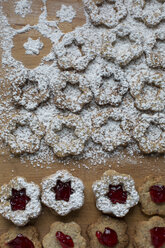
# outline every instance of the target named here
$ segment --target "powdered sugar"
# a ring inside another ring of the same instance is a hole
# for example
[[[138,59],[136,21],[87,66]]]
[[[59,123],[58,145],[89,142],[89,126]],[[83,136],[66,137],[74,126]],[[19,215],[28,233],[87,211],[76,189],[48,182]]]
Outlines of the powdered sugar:
[[[40,40],[40,38],[36,40],[33,40],[33,39],[29,37],[27,42],[23,45],[26,51],[25,50],[25,54],[33,55],[37,55],[39,54],[41,49],[42,49],[44,45]]]
[[[15,5],[15,13],[19,15],[24,18],[25,16],[31,13],[32,13],[31,4],[32,6],[32,0],[18,0]]]
[[[71,5],[69,6],[67,6],[63,4],[62,5],[60,10],[56,12],[56,16],[58,17],[60,22],[70,22],[70,24],[75,17],[76,15],[76,12]]]

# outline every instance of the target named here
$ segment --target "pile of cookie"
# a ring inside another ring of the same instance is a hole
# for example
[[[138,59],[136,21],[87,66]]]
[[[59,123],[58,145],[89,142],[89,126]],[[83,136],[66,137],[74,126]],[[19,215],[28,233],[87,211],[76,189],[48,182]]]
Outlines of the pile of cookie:
[[[19,228],[26,225],[32,219],[38,217],[41,212],[41,202],[46,206],[51,209],[53,213],[63,216],[67,215],[72,211],[81,208],[84,203],[84,185],[81,180],[65,170],[60,170],[54,174],[42,179],[41,186],[41,194],[39,186],[32,182],[27,182],[25,178],[19,177],[14,178],[7,184],[0,187],[0,212],[2,216],[11,221],[16,225],[21,227],[13,228],[0,237],[0,247],[12,247],[27,248],[41,247],[36,229],[30,226]],[[148,176],[137,192],[135,188],[135,183],[132,177],[126,174],[121,174],[113,170],[108,170],[103,175],[100,180],[95,181],[92,186],[93,191],[96,199],[96,207],[105,214],[98,219],[96,223],[89,225],[87,231],[90,241],[90,247],[119,247],[123,248],[128,246],[129,241],[129,237],[127,233],[127,223],[120,217],[124,217],[129,211],[133,207],[140,201],[142,211],[147,215],[158,215],[165,216],[165,191],[164,178],[152,176]],[[42,243],[44,248],[57,247],[68,248],[72,247],[79,248],[86,248],[86,241],[81,235],[81,229],[79,225],[74,222],[68,223],[56,222],[51,225],[50,231],[43,239]],[[163,218],[155,216],[146,221],[137,223],[134,238],[134,247],[141,248],[157,248],[164,247],[165,241],[165,222]]]

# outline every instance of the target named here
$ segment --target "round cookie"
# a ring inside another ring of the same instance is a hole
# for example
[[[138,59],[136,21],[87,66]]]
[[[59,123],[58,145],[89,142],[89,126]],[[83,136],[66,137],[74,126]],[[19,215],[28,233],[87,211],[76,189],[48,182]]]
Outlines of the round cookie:
[[[86,248],[86,241],[81,235],[81,230],[80,226],[76,223],[75,222],[65,223],[59,222],[55,222],[51,225],[50,230],[50,232],[45,236],[44,237],[42,243],[44,248],[56,248],[67,247],[82,248]],[[69,244],[68,246],[66,245]]]
[[[164,178],[160,176],[149,176],[145,178],[144,183],[140,186],[138,191],[139,193],[142,210],[145,214],[150,215],[161,215],[165,216],[165,178]]]
[[[109,247],[122,248],[127,247],[128,243],[127,226],[127,224],[122,220],[120,220],[106,216],[103,216],[99,218],[96,223],[89,225],[87,231],[90,241],[90,246],[91,248],[96,247],[94,248]]]

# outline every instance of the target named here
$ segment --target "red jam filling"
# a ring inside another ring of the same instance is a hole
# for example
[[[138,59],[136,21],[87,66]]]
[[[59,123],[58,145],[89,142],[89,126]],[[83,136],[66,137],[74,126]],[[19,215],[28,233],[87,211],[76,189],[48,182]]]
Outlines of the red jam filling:
[[[21,234],[19,234],[16,238],[11,241],[7,243],[8,246],[12,248],[35,248],[33,243],[32,242],[32,241],[25,237]]]
[[[10,198],[10,202],[12,211],[23,210],[27,209],[26,208],[26,204],[31,200],[30,197],[29,198],[26,194],[26,189],[24,188],[20,190],[12,189],[12,196]]]
[[[57,232],[56,233],[56,237],[58,241],[59,241],[62,248],[70,248],[74,247],[74,244],[72,239],[69,235],[65,235],[65,234],[59,231]]]
[[[150,231],[152,243],[154,247],[155,248],[161,248],[165,243],[165,227],[156,227],[150,230]]]
[[[69,201],[71,193],[72,195],[74,191],[71,187],[71,181],[65,182],[60,181],[62,180],[57,180],[56,186],[51,189],[55,192],[56,196],[55,194],[55,198],[58,202],[58,200],[63,200],[67,202]]]
[[[120,185],[109,185],[109,192],[106,194],[113,204],[119,203],[122,204],[126,203],[127,197],[127,192],[123,190],[122,185],[118,184]]]
[[[118,238],[116,232],[114,230],[107,227],[106,227],[104,231],[104,233],[103,233],[99,231],[96,232],[96,236],[100,244],[101,244],[108,247],[114,247],[118,242]]]
[[[164,203],[165,201],[165,186],[161,185],[163,186],[159,185],[154,185],[150,187],[150,195],[153,202],[158,203]]]

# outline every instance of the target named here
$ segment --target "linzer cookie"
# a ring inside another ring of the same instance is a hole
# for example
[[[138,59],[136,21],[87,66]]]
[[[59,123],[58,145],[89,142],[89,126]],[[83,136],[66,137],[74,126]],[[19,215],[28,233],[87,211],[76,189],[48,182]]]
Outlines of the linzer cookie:
[[[85,104],[89,103],[92,99],[93,95],[89,87],[89,83],[88,83],[86,78],[83,76],[77,73],[73,72],[65,72],[61,73],[59,78],[61,82],[60,86],[54,91],[54,101],[57,107],[61,109],[66,109],[72,112],[77,112],[81,110]],[[74,86],[78,86],[78,88],[79,92],[75,92],[73,88],[69,89],[65,93],[65,90],[67,87],[69,83]]]
[[[73,248],[71,247],[78,248],[86,248],[86,241],[81,235],[81,230],[80,226],[76,223],[75,222],[65,223],[59,222],[55,222],[51,225],[50,230],[50,231],[43,239],[43,247],[46,248]]]
[[[81,208],[84,203],[84,187],[83,182],[78,178],[71,175],[68,171],[64,170],[59,170],[54,174],[43,179],[41,184],[42,188],[42,201],[45,205],[53,210],[53,212],[63,216],[67,215],[69,213],[74,210]]]
[[[91,0],[83,0],[85,8],[89,16],[92,23],[97,26],[99,25],[103,25],[109,28],[112,28],[118,25],[119,22],[127,16],[127,10],[123,0],[111,0],[113,1],[107,0],[97,0],[99,1]]]
[[[40,190],[39,186],[32,182],[27,182],[25,178],[19,177],[14,177],[8,184],[4,184],[0,189],[0,212],[2,216],[9,220],[11,220],[14,224],[18,226],[22,226],[26,225],[29,221],[30,219],[38,217],[41,212],[40,194]]]
[[[143,212],[148,215],[161,215],[165,216],[165,178],[164,178],[160,176],[149,176],[147,177],[146,177],[144,182],[139,189],[140,201],[142,209]]]
[[[158,113],[153,115],[142,114],[139,118],[138,122],[133,132],[133,135],[135,139],[138,143],[139,147],[142,152],[147,154],[152,153],[164,153],[165,151],[165,115],[162,113]]]
[[[117,217],[123,217],[129,212],[130,208],[138,204],[139,198],[139,196],[135,188],[135,184],[134,181],[130,175],[122,174],[119,173],[113,170],[108,170],[103,175],[100,180],[96,180],[98,181],[94,182],[92,187],[96,198],[96,207],[102,212],[107,214],[111,214]]]
[[[91,248],[96,247],[94,248],[108,247],[123,248],[127,247],[128,243],[127,226],[127,224],[122,220],[120,220],[106,216],[103,216],[99,218],[96,223],[89,225],[87,232],[90,239],[90,246]]]
[[[79,115],[70,114],[66,116],[61,114],[62,115],[57,115],[53,118],[49,128],[46,133],[45,140],[48,145],[53,148],[54,154],[58,156],[59,157],[65,157],[69,155],[79,155],[84,149],[85,143],[86,141],[89,137],[89,131]],[[60,136],[60,131],[63,131],[61,135]]]
[[[165,220],[162,218],[156,216],[151,218],[147,221],[143,221],[138,223],[136,227],[136,232],[134,238],[134,247],[137,248],[164,248],[165,246]]]
[[[40,146],[41,139],[42,139],[45,133],[45,129],[43,125],[41,124],[36,115],[32,113],[25,112],[22,114],[17,114],[12,116],[9,122],[4,129],[2,133],[2,136],[7,145],[9,146],[12,153],[18,155],[16,154],[29,153],[34,153],[39,150]]]
[[[32,226],[27,226],[29,227],[19,228],[10,228],[8,232],[5,233],[0,236],[0,247],[3,248],[9,247],[12,248],[42,248],[42,246],[38,238],[38,234],[36,228]]]

